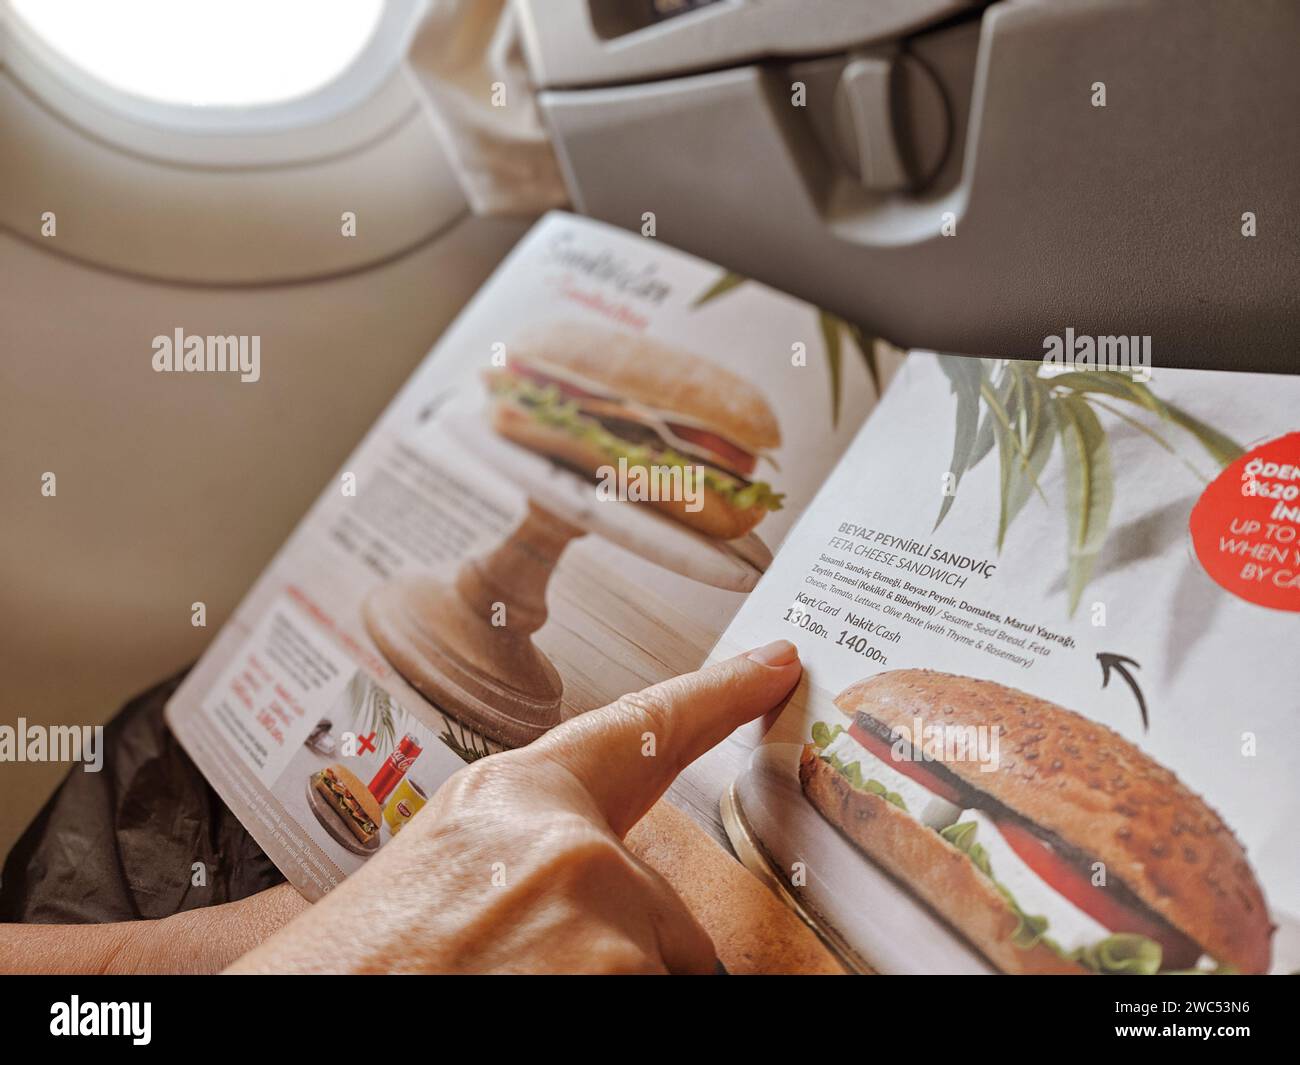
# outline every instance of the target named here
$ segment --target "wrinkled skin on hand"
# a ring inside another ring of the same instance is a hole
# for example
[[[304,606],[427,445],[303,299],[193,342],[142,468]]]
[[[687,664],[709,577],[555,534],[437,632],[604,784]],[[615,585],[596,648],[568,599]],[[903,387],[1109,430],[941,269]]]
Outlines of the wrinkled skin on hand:
[[[351,878],[231,967],[231,972],[654,973],[712,973],[715,968],[714,944],[664,878],[626,850],[621,839],[663,793],[680,770],[740,725],[777,707],[797,683],[801,670],[794,645],[780,641],[697,672],[678,677],[564,723],[530,746],[474,762],[450,778],[406,828]],[[654,754],[646,756],[647,737],[653,737]]]

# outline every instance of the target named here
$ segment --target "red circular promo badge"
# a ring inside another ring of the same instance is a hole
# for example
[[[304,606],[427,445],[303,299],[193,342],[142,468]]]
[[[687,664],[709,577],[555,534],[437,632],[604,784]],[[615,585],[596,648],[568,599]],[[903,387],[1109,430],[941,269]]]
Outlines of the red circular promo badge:
[[[1190,533],[1196,556],[1213,580],[1231,593],[1251,603],[1279,610],[1300,611],[1300,432],[1294,432],[1256,447],[1228,465],[1203,493],[1190,515]]]

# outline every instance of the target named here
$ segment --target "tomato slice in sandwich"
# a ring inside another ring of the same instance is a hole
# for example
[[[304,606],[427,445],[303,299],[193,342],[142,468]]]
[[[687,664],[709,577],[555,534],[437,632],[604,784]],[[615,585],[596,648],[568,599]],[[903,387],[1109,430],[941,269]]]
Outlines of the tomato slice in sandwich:
[[[958,789],[924,767],[925,762],[895,759],[892,752],[892,744],[861,727],[855,720],[848,730],[852,738],[876,757],[901,774],[907,777],[936,795],[960,807],[966,804]]]
[[[1180,933],[1136,910],[1104,888],[1095,886],[1088,875],[1061,855],[1048,843],[1023,826],[1008,820],[998,820],[997,826],[1007,844],[1036,875],[1055,891],[1112,932],[1136,933],[1157,942],[1163,948],[1162,969],[1183,969],[1193,967],[1202,952],[1196,944]]]
[[[740,448],[717,434],[699,428],[680,425],[669,422],[668,426],[674,434],[684,441],[694,444],[705,449],[720,458],[728,469],[744,476],[749,476],[755,471],[756,459],[754,455]]]

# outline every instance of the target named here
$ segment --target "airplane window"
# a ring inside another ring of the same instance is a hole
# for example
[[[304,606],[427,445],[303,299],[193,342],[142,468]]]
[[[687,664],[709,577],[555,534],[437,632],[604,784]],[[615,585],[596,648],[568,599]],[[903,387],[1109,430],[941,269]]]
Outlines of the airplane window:
[[[247,107],[277,103],[301,97],[330,83],[360,55],[375,31],[383,9],[382,0],[192,0],[114,0],[11,0],[11,8],[48,46],[73,65],[117,90],[162,103],[207,107]]]

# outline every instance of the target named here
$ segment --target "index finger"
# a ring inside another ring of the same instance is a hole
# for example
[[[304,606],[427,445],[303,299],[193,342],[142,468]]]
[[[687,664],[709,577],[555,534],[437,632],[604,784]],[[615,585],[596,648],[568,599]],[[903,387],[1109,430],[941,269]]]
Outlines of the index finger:
[[[792,691],[802,672],[797,649],[790,641],[779,641],[625,696],[606,707],[583,714],[556,727],[528,748],[531,754],[551,760],[568,771],[592,799],[621,838],[659,798],[682,769],[741,725],[770,711]]]

